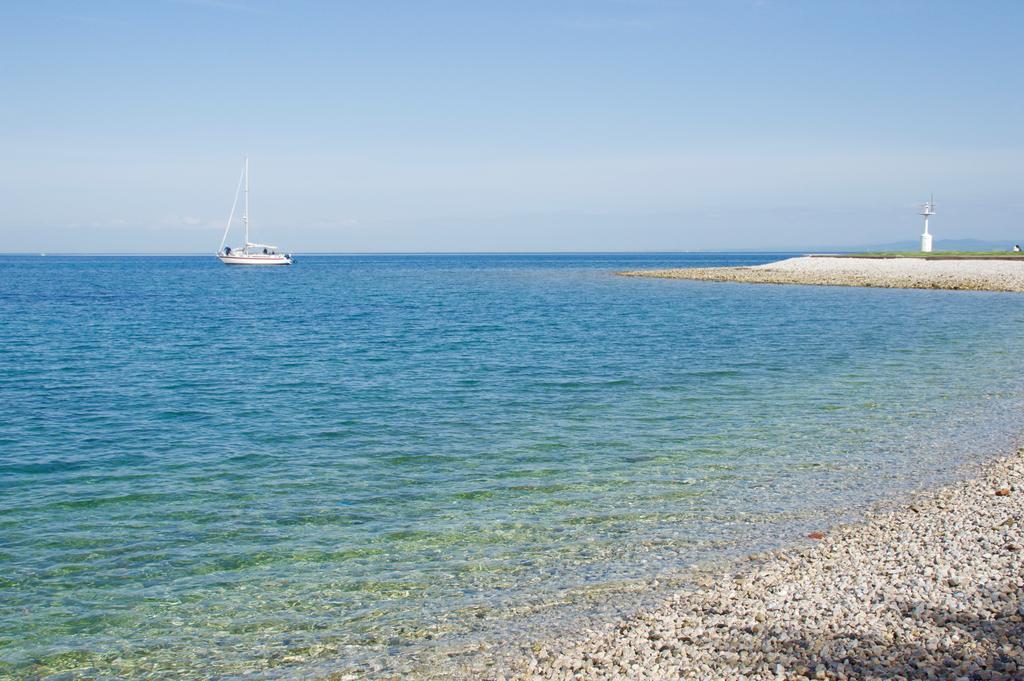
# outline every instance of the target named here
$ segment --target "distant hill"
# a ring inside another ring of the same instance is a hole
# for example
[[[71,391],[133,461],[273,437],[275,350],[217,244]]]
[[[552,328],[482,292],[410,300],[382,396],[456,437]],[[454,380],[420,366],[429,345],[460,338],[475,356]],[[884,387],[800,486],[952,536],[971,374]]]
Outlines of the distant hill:
[[[1001,241],[968,239],[937,239],[932,246],[934,251],[969,251],[973,252],[986,251],[1011,251],[1014,244],[1019,243],[1024,244],[1024,240],[1005,240]],[[920,242],[916,240],[859,246],[848,246],[814,249],[820,251],[832,251],[851,252],[868,251],[891,251],[895,252],[920,250]]]

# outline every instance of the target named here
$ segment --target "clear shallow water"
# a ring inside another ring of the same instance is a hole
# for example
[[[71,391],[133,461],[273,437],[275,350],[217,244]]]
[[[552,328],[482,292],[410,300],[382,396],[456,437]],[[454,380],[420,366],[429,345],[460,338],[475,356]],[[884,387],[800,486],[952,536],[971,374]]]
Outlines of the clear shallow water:
[[[778,255],[309,256],[290,269],[226,268],[212,258],[2,257],[0,306],[0,675],[33,678],[70,671],[72,677],[299,677],[331,669],[396,670],[418,663],[441,669],[433,655],[485,645],[562,616],[558,603],[597,608],[618,591],[696,563],[792,537],[832,512],[948,476],[961,464],[1007,448],[1021,428],[1024,298],[1013,294],[739,285],[614,277],[617,270],[664,266],[754,264]]]

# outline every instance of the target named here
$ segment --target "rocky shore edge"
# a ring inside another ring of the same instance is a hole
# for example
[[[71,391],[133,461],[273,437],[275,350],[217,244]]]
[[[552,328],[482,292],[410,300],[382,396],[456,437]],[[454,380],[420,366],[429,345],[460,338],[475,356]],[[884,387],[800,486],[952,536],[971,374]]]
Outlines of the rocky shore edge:
[[[972,479],[914,495],[902,506],[872,511],[861,521],[811,533],[809,546],[777,550],[751,558],[732,572],[698,576],[698,588],[677,593],[657,608],[554,642],[538,644],[507,666],[483,676],[492,679],[921,679],[1008,680],[1024,677],[1024,449],[984,466]]]
[[[1024,262],[984,260],[929,261],[909,258],[897,259],[798,257],[764,265],[745,267],[684,268],[617,272],[622,276],[768,284],[787,284],[899,288],[1024,292]]]

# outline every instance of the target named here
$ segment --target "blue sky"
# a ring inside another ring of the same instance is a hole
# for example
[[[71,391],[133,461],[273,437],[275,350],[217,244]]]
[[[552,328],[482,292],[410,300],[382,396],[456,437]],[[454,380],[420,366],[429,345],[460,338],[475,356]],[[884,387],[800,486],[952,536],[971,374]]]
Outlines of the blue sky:
[[[336,2],[241,0],[149,0],[133,2],[5,2],[0,18],[0,234],[6,251],[205,252],[217,248],[244,153],[252,158],[254,235],[294,251],[474,251],[780,249],[914,240],[921,230],[914,206],[934,191],[939,212],[931,225],[938,238],[1023,239],[1024,144],[1023,3],[724,0],[694,3],[659,0]]]

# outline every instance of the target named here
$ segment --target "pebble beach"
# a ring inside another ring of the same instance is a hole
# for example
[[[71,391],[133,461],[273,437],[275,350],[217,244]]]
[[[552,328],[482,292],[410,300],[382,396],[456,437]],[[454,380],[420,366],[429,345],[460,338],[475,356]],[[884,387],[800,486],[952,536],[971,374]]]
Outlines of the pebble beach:
[[[811,533],[808,546],[773,551],[734,565],[733,571],[697,577],[698,588],[677,593],[657,608],[553,644],[539,645],[495,679],[930,679],[1007,680],[1024,678],[1024,487],[1024,454],[1019,453],[987,465],[975,478],[909,497],[900,505],[876,510],[859,522]]]
[[[853,286],[888,288],[971,290],[1024,292],[1024,258],[1019,262],[1004,260],[929,260],[919,258],[872,258],[803,256],[751,267],[686,268],[621,272],[625,276],[647,277],[747,283]]]

